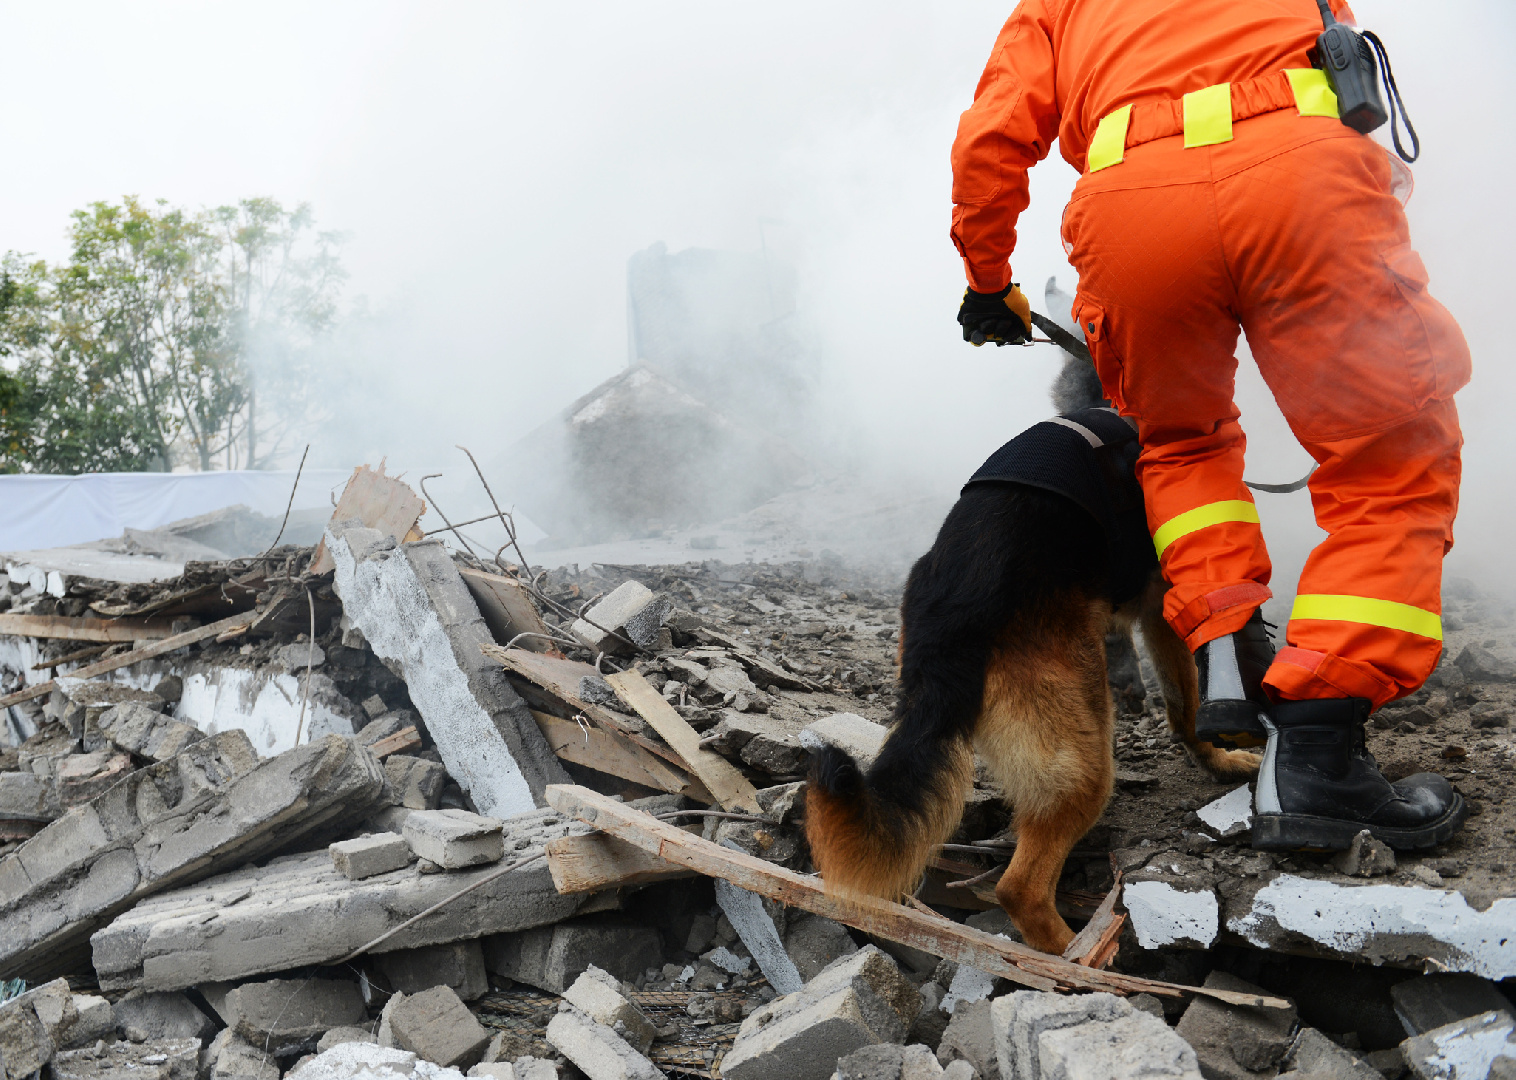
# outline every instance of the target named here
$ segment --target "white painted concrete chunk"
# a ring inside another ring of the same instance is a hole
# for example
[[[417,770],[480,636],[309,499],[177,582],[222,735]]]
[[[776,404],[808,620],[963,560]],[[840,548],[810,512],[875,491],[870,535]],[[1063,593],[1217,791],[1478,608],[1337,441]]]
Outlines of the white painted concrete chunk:
[[[1435,1029],[1401,1043],[1403,1054],[1413,1073],[1422,1080],[1481,1080],[1489,1075],[1494,1062],[1501,1057],[1516,1059],[1516,1022],[1509,1013],[1492,1011]]]
[[[1135,1080],[1170,1076],[1178,1080],[1202,1080],[1194,1050],[1161,1021],[1145,1013],[1134,1012],[1105,1023],[1095,1022],[1043,1032],[1039,1039],[1039,1052],[1042,1080]]]
[[[389,1048],[370,1043],[350,1042],[337,1045],[309,1060],[287,1074],[286,1080],[464,1080],[464,1074],[456,1069],[443,1067],[419,1058],[416,1054],[396,1048]]]
[[[799,741],[807,750],[815,751],[826,745],[834,745],[848,752],[860,765],[867,766],[877,756],[888,733],[886,728],[855,714],[840,713],[811,722],[800,732]]]
[[[1196,813],[1203,823],[1223,838],[1239,835],[1251,828],[1252,808],[1252,795],[1248,785],[1242,785],[1227,794],[1200,808]]]
[[[504,856],[503,821],[455,809],[430,811],[414,811],[406,820],[403,830],[403,837],[415,855],[449,870],[499,861]]]
[[[1123,890],[1123,897],[1140,946],[1147,949],[1170,945],[1185,944],[1207,949],[1214,942],[1219,931],[1220,911],[1216,895],[1208,889],[1185,891],[1163,881],[1142,881],[1127,884]]]
[[[410,848],[403,836],[393,833],[382,833],[333,843],[327,849],[337,870],[350,880],[358,880],[399,869],[409,864],[411,856]]]

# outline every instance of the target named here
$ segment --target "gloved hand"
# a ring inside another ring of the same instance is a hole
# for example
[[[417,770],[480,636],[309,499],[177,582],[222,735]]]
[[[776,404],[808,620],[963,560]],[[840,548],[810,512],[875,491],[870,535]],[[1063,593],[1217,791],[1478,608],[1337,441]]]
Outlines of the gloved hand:
[[[1024,344],[1030,340],[1031,333],[1030,304],[1015,282],[996,293],[980,293],[967,288],[957,318],[963,329],[963,338],[977,347],[990,340],[1001,346],[1008,344]]]

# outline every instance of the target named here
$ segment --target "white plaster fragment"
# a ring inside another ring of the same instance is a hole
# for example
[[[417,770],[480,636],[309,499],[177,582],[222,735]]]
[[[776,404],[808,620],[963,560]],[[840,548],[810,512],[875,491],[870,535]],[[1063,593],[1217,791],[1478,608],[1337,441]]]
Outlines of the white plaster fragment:
[[[1220,912],[1218,899],[1211,890],[1184,891],[1162,881],[1142,881],[1124,885],[1123,898],[1140,946],[1147,949],[1181,943],[1192,944],[1206,949],[1214,942],[1219,931]]]
[[[967,964],[960,964],[956,971],[947,991],[939,1004],[939,1009],[947,1015],[952,1016],[955,1007],[959,1002],[974,1003],[988,998],[993,992],[995,977],[982,970]],[[994,936],[1010,940],[1006,935],[998,934]]]
[[[1428,1032],[1426,1039],[1412,1039],[1405,1045],[1413,1053],[1424,1053],[1425,1043],[1431,1042],[1432,1053],[1419,1059],[1415,1072],[1420,1076],[1458,1080],[1464,1078],[1487,1077],[1497,1058],[1516,1055],[1516,1024],[1508,1014],[1489,1012]]]
[[[1516,898],[1497,899],[1484,911],[1478,911],[1458,892],[1388,884],[1350,885],[1283,874],[1259,890],[1248,913],[1228,919],[1228,928],[1261,948],[1276,944],[1281,932],[1296,933],[1330,949],[1378,963],[1388,960],[1431,957],[1450,971],[1471,972],[1496,981],[1516,975]],[[1130,907],[1131,885],[1126,890]]]
[[[1252,798],[1249,786],[1245,784],[1200,808],[1196,813],[1203,823],[1223,838],[1234,836],[1250,829],[1252,816]]]

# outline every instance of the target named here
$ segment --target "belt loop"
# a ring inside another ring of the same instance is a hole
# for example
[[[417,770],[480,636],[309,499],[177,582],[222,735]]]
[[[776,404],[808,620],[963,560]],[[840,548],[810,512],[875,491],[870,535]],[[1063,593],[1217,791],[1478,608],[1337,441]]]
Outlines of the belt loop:
[[[1220,83],[1183,95],[1184,147],[1189,148],[1222,143],[1233,140],[1230,83]]]
[[[1125,144],[1132,108],[1131,104],[1127,104],[1106,115],[1098,124],[1087,151],[1087,166],[1090,173],[1119,163],[1123,160]]]

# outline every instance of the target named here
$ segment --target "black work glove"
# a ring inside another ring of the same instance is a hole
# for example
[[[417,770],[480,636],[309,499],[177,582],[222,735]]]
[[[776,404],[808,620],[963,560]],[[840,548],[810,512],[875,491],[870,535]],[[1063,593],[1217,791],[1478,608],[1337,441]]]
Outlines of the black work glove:
[[[1030,303],[1014,282],[996,293],[980,293],[967,288],[958,315],[958,321],[963,329],[963,339],[977,346],[993,340],[998,346],[1027,343],[1031,336]]]

